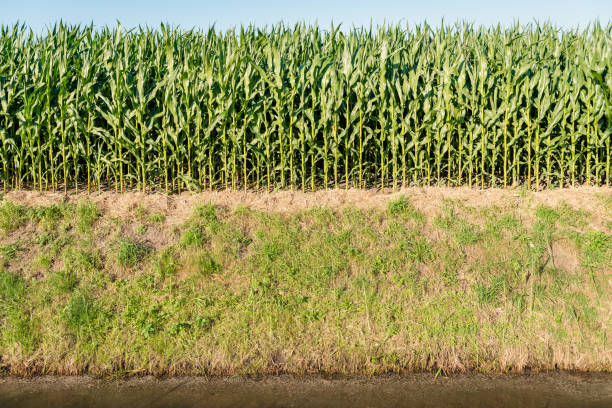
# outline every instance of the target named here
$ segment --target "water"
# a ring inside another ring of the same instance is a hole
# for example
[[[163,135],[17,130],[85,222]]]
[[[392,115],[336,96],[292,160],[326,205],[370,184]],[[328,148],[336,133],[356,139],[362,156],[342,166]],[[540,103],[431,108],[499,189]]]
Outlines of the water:
[[[433,378],[433,375],[414,375],[399,377],[326,379],[318,377],[301,378],[286,376],[250,379],[236,377],[211,379],[187,377],[161,380],[150,377],[112,381],[95,379],[88,377],[42,377],[31,379],[0,378],[0,408],[57,407],[128,407],[132,408],[159,407],[325,407],[341,408],[378,407],[497,407],[529,408],[542,407],[612,407],[612,374],[574,375],[566,373],[556,373],[511,377],[494,377],[478,375]]]

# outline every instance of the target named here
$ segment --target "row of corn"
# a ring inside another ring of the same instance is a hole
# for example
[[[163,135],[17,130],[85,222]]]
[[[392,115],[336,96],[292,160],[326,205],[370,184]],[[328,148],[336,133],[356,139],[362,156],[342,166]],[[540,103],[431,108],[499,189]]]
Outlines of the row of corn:
[[[520,185],[535,188],[581,184],[609,185],[611,175],[610,148],[612,129],[612,24],[594,24],[583,30],[561,30],[549,25],[478,27],[465,23],[435,27],[322,28],[303,24],[265,28],[245,27],[224,32],[215,29],[187,31],[162,25],[159,29],[94,28],[90,26],[70,26],[59,23],[40,34],[19,25],[0,27],[0,177],[5,189],[76,190],[108,188],[175,191],[207,189],[237,189],[398,188],[410,185],[466,185],[478,187]]]

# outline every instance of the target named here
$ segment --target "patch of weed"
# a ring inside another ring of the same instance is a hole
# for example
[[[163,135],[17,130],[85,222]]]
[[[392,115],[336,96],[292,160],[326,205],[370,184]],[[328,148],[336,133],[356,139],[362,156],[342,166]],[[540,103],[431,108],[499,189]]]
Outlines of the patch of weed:
[[[430,260],[433,254],[431,246],[425,238],[415,238],[417,239],[409,240],[405,241],[401,246],[402,249],[406,251],[408,255],[413,261],[422,263]]]
[[[19,251],[23,250],[23,248],[18,241],[17,243],[10,244],[0,247],[0,255],[2,263],[6,264],[10,261],[15,259],[17,256]]]
[[[475,285],[473,289],[477,296],[478,301],[481,303],[492,303],[498,300],[499,296],[505,285],[505,278],[502,276],[498,276],[492,279],[490,285],[479,284]]]
[[[458,226],[454,232],[454,236],[457,241],[460,245],[473,244],[477,243],[480,239],[481,234],[477,226],[461,219]]]
[[[134,211],[135,218],[140,221],[142,222],[142,221],[146,220],[147,216],[147,212],[145,208],[143,207],[141,203],[139,203],[139,204]]]
[[[175,274],[179,266],[178,259],[176,252],[174,247],[165,248],[158,253],[153,262],[153,269],[156,274],[163,279],[164,278]]]
[[[76,273],[70,271],[64,270],[52,272],[48,279],[48,282],[54,293],[67,293],[71,292],[78,286],[79,282]]]
[[[161,213],[153,213],[149,218],[150,223],[161,224],[165,221],[165,215]]]
[[[36,323],[31,314],[23,308],[17,305],[13,305],[8,308],[3,326],[4,330],[4,336],[9,344],[19,344],[24,352],[31,353],[36,347],[39,341],[39,337],[36,331]]]
[[[54,237],[55,236],[51,233],[47,232],[40,232],[34,239],[34,243],[44,246],[47,245],[53,241]]]
[[[203,220],[206,226],[212,234],[217,233],[220,227],[220,223],[218,218],[217,211],[216,207],[212,204],[208,204],[201,207],[198,207],[195,212],[195,216]]]
[[[422,212],[418,211],[408,199],[403,195],[401,195],[396,199],[389,202],[387,207],[389,215],[396,216],[400,216],[412,219],[418,222],[423,223],[425,222],[425,216]]]
[[[512,214],[502,214],[501,217],[496,214],[487,213],[485,214],[486,220],[484,229],[484,233],[495,240],[499,240],[503,238],[503,231],[516,231],[521,225],[520,221],[517,217]]]
[[[99,214],[94,203],[90,201],[79,203],[76,208],[76,215],[77,219],[76,224],[78,231],[82,233],[90,232],[95,222],[99,218]]]
[[[584,264],[587,266],[598,267],[596,266],[608,265],[612,264],[612,237],[609,235],[601,231],[589,231],[583,235],[583,245],[582,245]]]
[[[180,243],[183,248],[190,247],[201,247],[204,245],[206,238],[204,233],[200,225],[196,224],[191,224],[187,230],[183,232]]]
[[[142,224],[139,224],[135,226],[134,229],[137,234],[141,236],[145,234],[147,230],[147,229],[146,225]]]
[[[28,212],[26,206],[17,205],[9,201],[0,204],[0,229],[5,235],[17,229],[27,222],[28,218]]]
[[[560,219],[560,214],[554,208],[542,205],[536,206],[535,214],[536,218],[540,221],[552,225],[556,223],[556,221]]]
[[[410,204],[406,198],[406,197],[402,195],[397,198],[398,199],[393,200],[388,203],[388,212],[392,215],[398,215],[403,213],[407,211],[410,205]]]
[[[38,219],[40,225],[44,231],[51,231],[56,228],[58,222],[63,219],[66,215],[71,212],[71,207],[65,204],[53,204],[49,206],[40,206],[33,209],[34,216]]]
[[[66,269],[82,273],[103,269],[103,262],[99,252],[77,247],[68,247],[63,252],[63,258]]]
[[[0,269],[0,298],[6,302],[15,302],[21,300],[25,296],[26,288],[25,282],[22,277],[7,271]],[[2,307],[0,304],[0,311]]]
[[[128,305],[126,309],[125,316],[128,320],[132,321],[142,337],[146,339],[162,330],[165,324],[167,318],[167,314],[163,309],[161,305],[148,306],[144,304],[142,298],[134,296],[130,296],[128,300]]]
[[[559,219],[560,223],[574,227],[584,227],[589,219],[591,215],[586,211],[572,208],[569,204],[564,202],[556,209],[559,215]]]
[[[180,322],[172,324],[169,328],[168,331],[170,335],[175,336],[179,335],[180,333],[184,331],[188,331],[192,327],[192,323],[188,322]]]
[[[450,230],[453,226],[456,220],[456,214],[454,208],[449,205],[445,205],[442,210],[442,214],[434,216],[434,225],[439,228],[446,230]]]
[[[53,260],[50,254],[46,251],[41,253],[34,259],[32,263],[35,268],[49,269],[53,261]]]
[[[141,241],[137,241],[130,238],[124,238],[119,241],[117,247],[117,262],[124,267],[134,267],[140,263],[144,258],[144,257],[150,253],[151,248]]]
[[[388,272],[388,261],[385,257],[381,256],[376,256],[373,261],[372,264],[371,268],[372,272],[374,275],[385,274]]]
[[[202,331],[206,332],[210,330],[213,326],[215,322],[215,318],[208,316],[200,316],[196,318],[194,323],[196,327]]]
[[[206,251],[205,253],[199,254],[196,259],[196,264],[198,273],[202,275],[209,275],[219,273],[221,270],[221,264],[217,263],[213,256]]]
[[[65,308],[61,311],[61,315],[67,327],[71,329],[76,335],[89,335],[90,337],[97,332],[103,317],[102,311],[98,306],[92,296],[86,292],[75,292],[70,298]]]

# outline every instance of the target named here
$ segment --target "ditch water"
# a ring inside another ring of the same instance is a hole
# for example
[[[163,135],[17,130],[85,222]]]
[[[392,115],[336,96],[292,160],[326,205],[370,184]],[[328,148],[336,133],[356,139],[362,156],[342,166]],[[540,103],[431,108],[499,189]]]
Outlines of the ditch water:
[[[300,378],[287,376],[247,379],[237,377],[209,379],[191,377],[163,379],[148,377],[112,381],[95,379],[88,377],[40,377],[32,379],[0,378],[0,408],[57,407],[127,407],[131,408],[160,407],[329,407],[337,408],[380,407],[511,407],[515,408],[592,407],[612,408],[612,374],[575,375],[564,373],[509,377],[497,377],[474,375],[436,378],[432,375],[416,375],[393,377],[324,379],[319,377]]]

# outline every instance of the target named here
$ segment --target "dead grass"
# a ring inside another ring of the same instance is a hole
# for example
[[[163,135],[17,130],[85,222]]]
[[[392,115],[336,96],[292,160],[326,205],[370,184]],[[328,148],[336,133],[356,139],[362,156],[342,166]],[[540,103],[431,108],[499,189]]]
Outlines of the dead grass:
[[[323,190],[307,193],[287,191],[261,192],[221,191],[194,193],[187,192],[177,195],[168,195],[160,193],[151,193],[129,192],[122,194],[111,192],[102,192],[70,194],[30,191],[12,191],[4,194],[5,200],[32,205],[49,205],[61,202],[74,203],[89,200],[109,216],[120,217],[133,213],[139,207],[153,213],[157,212],[167,214],[171,224],[179,223],[190,217],[195,206],[207,203],[231,209],[242,206],[258,211],[287,213],[304,210],[315,207],[340,208],[349,206],[361,209],[385,209],[388,202],[400,196],[406,196],[415,207],[429,216],[438,212],[442,201],[449,200],[472,208],[491,207],[528,209],[540,205],[556,207],[566,202],[570,207],[588,210],[594,217],[594,223],[611,215],[604,204],[605,199],[611,200],[612,189],[604,187],[582,187],[537,191],[531,191],[516,189],[491,189],[479,190],[466,187],[413,187],[400,190],[394,193],[377,190],[347,189]]]

